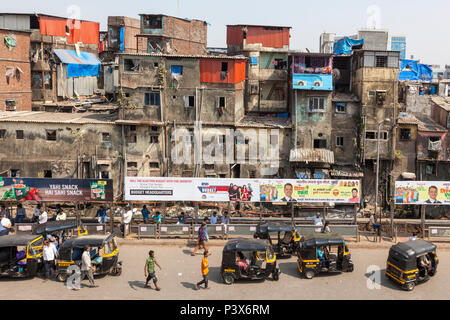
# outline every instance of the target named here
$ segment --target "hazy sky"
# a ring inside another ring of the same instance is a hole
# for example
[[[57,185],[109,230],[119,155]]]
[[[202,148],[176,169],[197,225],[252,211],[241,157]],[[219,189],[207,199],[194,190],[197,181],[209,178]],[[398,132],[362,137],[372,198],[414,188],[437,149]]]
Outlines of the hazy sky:
[[[407,58],[411,55],[425,63],[432,64],[450,64],[450,53],[449,24],[450,0],[380,0],[376,1],[358,0],[328,0],[314,1],[292,0],[220,0],[68,0],[20,0],[12,1],[2,0],[1,11],[6,12],[44,13],[61,16],[70,16],[74,7],[80,9],[81,19],[101,22],[101,30],[107,30],[107,16],[126,16],[138,18],[138,13],[160,13],[182,17],[204,20],[211,24],[208,28],[208,47],[226,47],[226,24],[257,24],[291,26],[291,49],[318,51],[320,34],[325,31],[343,35],[355,34],[358,29],[366,27],[368,21],[384,29],[388,29],[391,34],[399,34],[407,36]]]

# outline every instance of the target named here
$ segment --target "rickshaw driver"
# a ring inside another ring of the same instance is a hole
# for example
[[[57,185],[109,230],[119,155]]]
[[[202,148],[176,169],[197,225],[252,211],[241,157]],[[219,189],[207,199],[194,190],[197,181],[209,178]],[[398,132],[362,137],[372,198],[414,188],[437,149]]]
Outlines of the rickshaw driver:
[[[425,277],[431,269],[431,262],[428,258],[427,255],[422,255],[418,260],[418,265],[420,270],[421,276],[423,273],[423,277]]]

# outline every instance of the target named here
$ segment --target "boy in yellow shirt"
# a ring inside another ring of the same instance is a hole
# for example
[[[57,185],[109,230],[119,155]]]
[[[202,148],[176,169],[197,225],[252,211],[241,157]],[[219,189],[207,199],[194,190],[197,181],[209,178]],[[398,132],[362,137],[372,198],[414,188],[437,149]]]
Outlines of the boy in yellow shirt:
[[[195,289],[198,290],[200,285],[204,283],[205,285],[205,289],[209,289],[208,284],[209,263],[207,258],[209,254],[208,251],[205,250],[203,259],[202,260],[201,264],[201,268],[203,279],[203,280],[199,282],[195,285]]]

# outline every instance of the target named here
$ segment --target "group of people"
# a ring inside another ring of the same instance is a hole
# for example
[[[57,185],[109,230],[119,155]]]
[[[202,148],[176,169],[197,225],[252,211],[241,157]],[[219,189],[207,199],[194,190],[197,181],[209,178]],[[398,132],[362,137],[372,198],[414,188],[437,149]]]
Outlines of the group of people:
[[[247,185],[239,186],[232,183],[231,183],[229,188],[228,189],[228,193],[229,201],[251,201],[251,199],[253,195],[253,188],[252,188],[250,183],[246,186]]]

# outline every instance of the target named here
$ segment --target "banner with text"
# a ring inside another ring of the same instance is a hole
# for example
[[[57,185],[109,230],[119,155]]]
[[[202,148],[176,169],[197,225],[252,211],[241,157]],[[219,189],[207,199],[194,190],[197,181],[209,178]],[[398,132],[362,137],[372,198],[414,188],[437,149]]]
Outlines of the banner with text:
[[[395,190],[394,194],[395,200],[395,204],[422,205],[450,205],[450,181],[395,181]]]
[[[113,182],[109,179],[64,179],[42,178],[4,178],[0,177],[0,201],[25,201],[29,200],[40,201],[65,201],[69,202],[74,201],[113,201]]]
[[[156,177],[125,177],[125,200],[130,201],[204,201],[209,202],[232,201],[267,202],[323,202],[346,203],[360,203],[360,180],[312,180],[278,179],[242,179],[222,178],[218,179],[212,178],[178,178]]]

